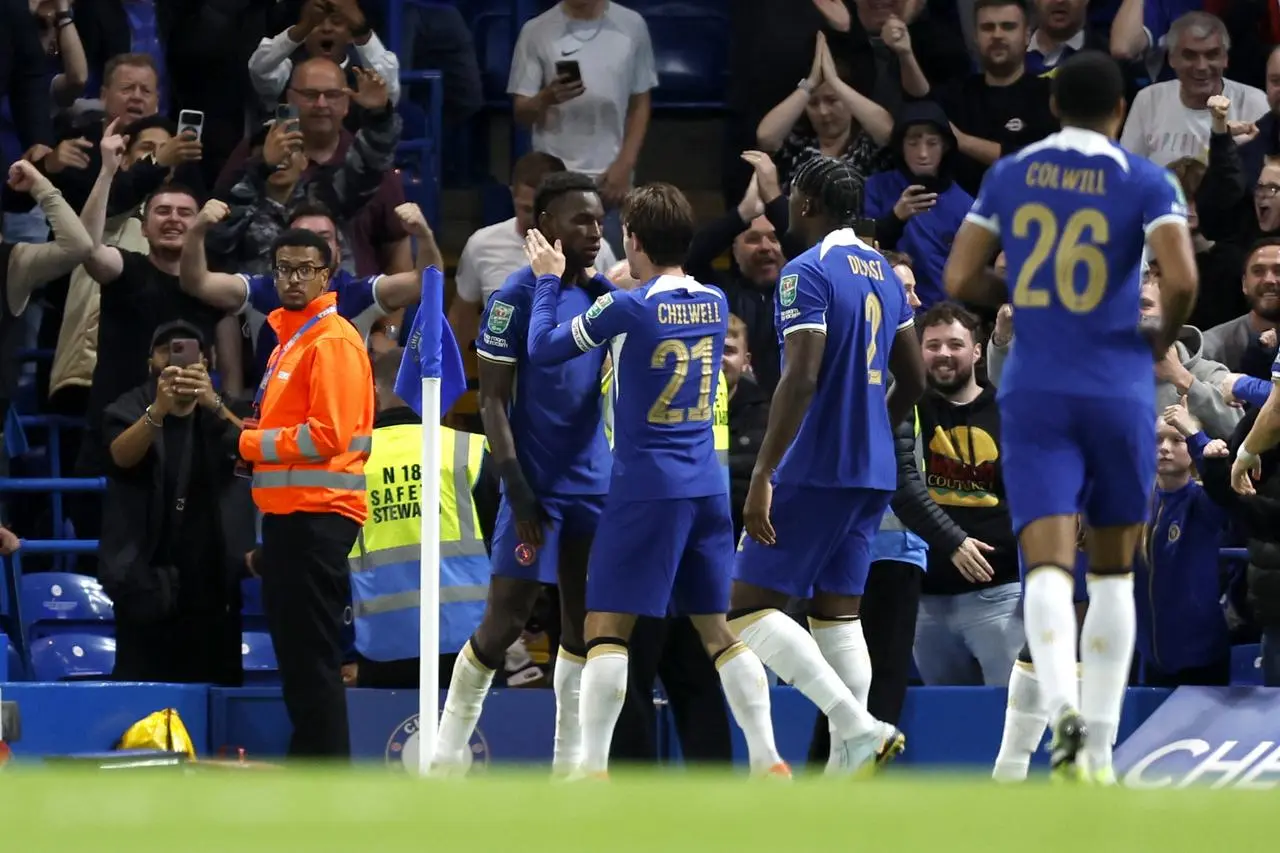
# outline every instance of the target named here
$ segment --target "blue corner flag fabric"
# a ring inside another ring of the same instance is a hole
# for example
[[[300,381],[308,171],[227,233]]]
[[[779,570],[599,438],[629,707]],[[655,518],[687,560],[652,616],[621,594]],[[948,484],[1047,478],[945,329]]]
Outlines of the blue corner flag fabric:
[[[443,313],[444,276],[440,270],[433,266],[423,270],[421,301],[414,318],[409,338],[395,383],[395,391],[417,414],[422,415],[422,378],[437,378],[441,379],[441,397],[440,410],[443,415],[466,390],[466,379],[460,350]]]

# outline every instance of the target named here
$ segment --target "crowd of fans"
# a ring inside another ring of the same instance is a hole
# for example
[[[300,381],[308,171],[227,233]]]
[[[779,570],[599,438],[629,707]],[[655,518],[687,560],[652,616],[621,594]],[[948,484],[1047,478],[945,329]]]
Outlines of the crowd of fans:
[[[941,276],[948,249],[990,164],[1058,130],[1048,99],[1053,68],[1078,50],[1103,49],[1122,61],[1133,96],[1121,143],[1169,169],[1188,198],[1201,276],[1198,306],[1175,346],[1153,367],[1162,406],[1159,481],[1140,567],[1140,676],[1149,683],[1227,684],[1230,642],[1262,634],[1266,682],[1280,685],[1280,561],[1274,540],[1280,482],[1270,459],[1256,498],[1236,497],[1226,484],[1228,459],[1266,393],[1249,378],[1270,379],[1280,321],[1280,52],[1280,17],[1271,3],[1174,0],[732,0],[723,182],[727,209],[697,233],[685,270],[725,290],[733,311],[723,366],[729,390],[730,472],[736,522],[780,371],[773,290],[784,261],[805,248],[788,240],[786,190],[799,165],[819,155],[847,160],[864,176],[864,215],[917,307],[931,390],[899,436],[900,489],[882,527],[863,609],[875,676],[870,712],[896,723],[913,658],[925,684],[1005,684],[1022,643],[1017,553],[1001,480],[1000,419],[993,397],[1018,324],[1008,305],[990,317],[946,301]],[[245,483],[232,477],[221,408],[236,410],[251,398],[277,340],[263,317],[278,306],[270,246],[285,229],[311,230],[330,248],[338,311],[360,330],[374,354],[394,347],[418,290],[418,269],[446,265],[426,217],[406,200],[394,157],[414,91],[399,84],[402,68],[442,67],[448,127],[468,122],[482,107],[478,62],[461,11],[411,7],[402,33],[379,32],[387,11],[352,0],[204,0],[178,9],[150,0],[1,0],[0,93],[7,106],[4,242],[0,244],[0,404],[6,411],[28,382],[17,351],[36,344],[56,351],[33,375],[38,409],[84,418],[86,430],[64,436],[63,458],[77,475],[107,475],[115,501],[87,495],[68,502],[77,538],[102,538],[102,578],[115,597],[123,645],[130,618],[146,621],[151,592],[131,585],[131,566],[163,563],[219,593],[183,598],[182,610],[140,636],[167,651],[148,661],[120,654],[121,673],[234,683],[238,579],[253,574],[253,514]],[[448,320],[463,347],[475,341],[484,301],[520,266],[536,188],[549,173],[576,170],[596,180],[605,212],[598,268],[627,284],[618,211],[649,132],[658,65],[643,12],[606,0],[562,0],[521,25],[510,64],[511,118],[532,131],[532,149],[511,166],[512,218],[475,229],[458,260]],[[163,430],[162,472],[130,480],[139,460],[119,431],[155,402],[161,415],[197,413],[195,431]],[[159,382],[174,338],[198,340],[201,356],[184,370],[185,403]],[[150,489],[192,498],[179,515],[142,522]],[[1143,318],[1158,310],[1159,269],[1144,272]],[[1219,565],[1218,546],[1247,542],[1248,566]],[[530,659],[514,649],[512,670]]]

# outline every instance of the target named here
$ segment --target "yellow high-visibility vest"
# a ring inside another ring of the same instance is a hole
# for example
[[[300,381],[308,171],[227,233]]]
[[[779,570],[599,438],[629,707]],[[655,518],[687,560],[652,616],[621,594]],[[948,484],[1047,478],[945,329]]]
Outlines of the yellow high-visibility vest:
[[[715,451],[723,473],[726,490],[729,483],[728,454],[730,441],[729,437],[728,396],[727,385],[722,369],[718,375],[717,388],[713,405],[713,427]],[[612,365],[607,363],[601,384],[601,390],[603,398],[603,415],[605,434],[610,446],[613,445],[614,398],[611,393],[613,373]]]
[[[369,516],[349,556],[356,648],[364,658],[377,661],[407,660],[419,656],[419,633],[421,520],[420,510],[422,426],[416,423],[375,428],[371,453],[365,465]],[[458,652],[479,624],[487,594],[490,565],[485,552],[471,492],[479,473],[483,449],[483,437],[440,427],[440,654]]]

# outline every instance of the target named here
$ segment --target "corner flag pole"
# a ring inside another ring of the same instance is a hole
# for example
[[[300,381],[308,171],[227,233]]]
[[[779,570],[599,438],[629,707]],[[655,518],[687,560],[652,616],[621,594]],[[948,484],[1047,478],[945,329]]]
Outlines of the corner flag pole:
[[[424,269],[422,299],[418,309],[422,318],[419,324],[422,331],[421,352],[433,356],[423,359],[423,363],[433,365],[422,376],[422,464],[421,473],[420,636],[420,671],[418,753],[419,774],[426,775],[435,752],[439,717],[440,519],[440,441],[441,401],[440,359],[434,355],[440,350],[443,295],[438,280],[433,286]]]

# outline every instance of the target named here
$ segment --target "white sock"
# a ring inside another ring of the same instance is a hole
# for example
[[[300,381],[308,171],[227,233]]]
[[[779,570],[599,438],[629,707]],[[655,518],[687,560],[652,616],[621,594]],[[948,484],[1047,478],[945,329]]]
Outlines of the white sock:
[[[566,774],[574,770],[581,761],[582,741],[582,732],[580,724],[580,694],[585,658],[566,652],[562,647],[558,653],[553,679],[553,684],[556,703],[556,716],[552,767],[554,773]]]
[[[717,657],[715,663],[731,713],[746,737],[751,769],[756,770],[767,770],[783,762],[776,747],[772,722],[770,697],[766,671],[758,657],[742,642],[736,642]]]
[[[1045,708],[1052,722],[1065,710],[1077,708],[1076,671],[1077,622],[1073,603],[1074,581],[1070,572],[1056,567],[1042,566],[1032,570],[1025,580],[1024,601],[1024,619],[1026,636],[1040,686]]]
[[[855,699],[865,708],[871,684],[872,674],[870,658],[860,619],[843,621],[817,620],[809,618],[810,631],[823,656],[854,695]],[[832,746],[831,761],[835,760],[837,753],[835,749],[840,740],[834,722],[828,719]]]
[[[626,647],[610,644],[602,644],[590,649],[581,675],[580,706],[582,757],[580,768],[587,773],[597,774],[606,772],[613,733],[626,697],[628,670],[628,655]]]
[[[1080,708],[1088,730],[1086,748],[1090,769],[1096,771],[1112,767],[1112,744],[1115,740],[1132,661],[1136,632],[1133,575],[1094,576],[1088,575],[1089,605],[1081,636],[1081,653]]]
[[[1009,681],[1005,720],[1001,743],[993,772],[993,779],[1004,782],[1024,781],[1028,774],[1030,759],[1042,740],[1048,721],[1048,713],[1044,705],[1035,669],[1020,660],[1014,664]]]
[[[763,663],[799,690],[828,716],[843,741],[875,732],[877,722],[856,699],[840,677],[825,660],[814,638],[791,618],[775,609],[752,615],[759,617],[739,631],[739,635]]]
[[[469,640],[456,658],[438,732],[436,749],[433,763],[453,764],[461,761],[482,711],[483,703],[492,683],[494,671],[484,666],[477,659]]]

